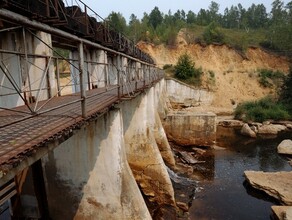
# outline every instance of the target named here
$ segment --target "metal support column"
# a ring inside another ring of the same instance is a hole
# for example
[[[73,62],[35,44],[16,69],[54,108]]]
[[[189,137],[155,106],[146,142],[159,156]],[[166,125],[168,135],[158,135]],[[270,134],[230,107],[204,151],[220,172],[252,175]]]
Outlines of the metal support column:
[[[109,73],[107,59],[107,55],[104,51],[103,53],[104,57],[103,58],[103,62],[107,64],[104,65],[104,80],[105,88],[108,89],[108,87],[110,84]]]
[[[56,81],[57,79],[57,84],[58,96],[61,96],[61,92],[60,81],[60,75],[59,64],[59,60],[57,57],[56,62],[56,79],[57,77]]]
[[[41,219],[45,220],[50,219],[49,214],[49,209],[47,197],[46,192],[45,181],[44,181],[42,165],[41,159],[37,161],[31,166],[32,170],[33,181],[35,194],[38,202],[38,205],[41,216]]]
[[[81,105],[82,117],[86,118],[86,94],[84,82],[84,49],[82,41],[81,43],[79,43],[79,62],[79,69],[80,85],[81,103]]]
[[[121,88],[122,90],[121,86],[122,88],[121,83],[121,60],[120,60],[121,58],[119,54],[117,57],[117,76],[118,92],[118,97],[120,100],[121,96]]]

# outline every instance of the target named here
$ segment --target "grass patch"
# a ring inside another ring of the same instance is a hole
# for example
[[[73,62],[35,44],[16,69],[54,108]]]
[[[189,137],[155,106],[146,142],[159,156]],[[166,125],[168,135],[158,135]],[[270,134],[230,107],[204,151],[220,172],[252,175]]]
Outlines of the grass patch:
[[[224,35],[224,40],[222,43],[229,45],[234,48],[241,51],[245,51],[249,46],[260,46],[262,42],[266,40],[267,30],[263,29],[251,30],[253,29],[246,31],[247,30],[237,29],[232,29],[218,28],[220,32]],[[203,35],[206,30],[208,26],[190,25],[186,28],[188,39],[186,40],[190,43],[206,43],[203,39]]]
[[[291,117],[288,112],[283,105],[275,101],[273,98],[269,97],[265,97],[257,101],[253,101],[245,102],[241,104],[238,105],[235,111],[235,119],[239,119],[245,121],[249,121],[262,122],[268,120],[287,120],[291,118]]]

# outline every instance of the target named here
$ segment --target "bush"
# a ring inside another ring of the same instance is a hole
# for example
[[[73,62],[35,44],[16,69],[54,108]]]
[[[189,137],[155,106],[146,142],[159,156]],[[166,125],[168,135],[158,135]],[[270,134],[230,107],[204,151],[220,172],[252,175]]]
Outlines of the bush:
[[[172,68],[172,64],[166,64],[163,66],[163,70],[165,70],[171,68]]]
[[[218,28],[215,23],[216,22],[213,22],[209,24],[209,25],[205,30],[203,34],[203,38],[204,40],[207,44],[216,43],[224,43],[224,35]]]
[[[292,66],[290,66],[289,74],[284,78],[284,82],[282,87],[280,91],[280,97],[279,99],[281,103],[283,103],[288,110],[291,115],[292,115],[292,81]]]
[[[265,69],[261,69],[262,70],[259,70],[259,80],[260,85],[266,88],[272,88],[274,85],[279,86],[282,82],[284,78],[285,74],[279,71],[274,71]]]
[[[176,78],[184,80],[190,78],[195,75],[196,70],[195,69],[194,64],[191,60],[190,56],[186,54],[180,56],[176,65],[175,66],[175,76]]]
[[[270,97],[266,97],[257,101],[250,102],[246,102],[239,105],[237,107],[235,111],[235,119],[240,119],[244,121],[251,121],[262,122],[269,119],[274,120],[286,120],[290,118],[290,116],[288,112],[284,106],[282,104],[278,103]]]

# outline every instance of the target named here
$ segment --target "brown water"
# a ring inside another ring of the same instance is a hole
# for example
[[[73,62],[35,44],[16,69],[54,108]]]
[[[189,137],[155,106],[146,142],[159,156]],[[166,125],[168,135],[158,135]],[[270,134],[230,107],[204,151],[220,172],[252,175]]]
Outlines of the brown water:
[[[281,134],[278,138],[270,139],[257,139],[255,142],[236,134],[237,133],[233,130],[220,127],[218,131],[218,135],[217,139],[218,145],[226,148],[226,150],[217,150],[213,151],[214,157],[214,175],[210,179],[210,176],[205,180],[197,182],[196,190],[190,210],[190,219],[231,220],[270,219],[271,211],[271,206],[278,202],[265,194],[252,189],[246,184],[243,174],[245,170],[266,171],[272,172],[277,171],[290,171],[292,170],[286,159],[278,154],[276,147],[283,139],[292,138],[292,133]]]

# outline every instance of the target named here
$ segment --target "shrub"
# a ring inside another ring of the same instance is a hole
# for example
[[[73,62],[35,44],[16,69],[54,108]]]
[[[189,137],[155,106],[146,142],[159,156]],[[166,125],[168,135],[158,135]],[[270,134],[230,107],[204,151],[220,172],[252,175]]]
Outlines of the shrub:
[[[175,66],[175,76],[179,79],[187,79],[195,75],[196,70],[195,69],[194,64],[191,60],[190,56],[186,54],[180,56],[176,65]]]
[[[237,119],[241,119],[245,121],[251,121],[262,122],[269,119],[276,120],[282,120],[280,119],[286,120],[290,118],[290,116],[288,112],[285,107],[281,104],[276,102],[275,100],[270,97],[265,97],[265,98],[255,101],[245,102],[237,106],[236,110],[235,111],[235,118]]]
[[[280,91],[280,99],[279,97],[280,102],[284,104],[288,110],[291,115],[292,115],[292,81],[292,66],[290,66],[289,73],[284,79],[284,82],[282,87]]]
[[[209,25],[205,30],[203,34],[203,38],[204,40],[207,44],[216,43],[224,43],[224,34],[220,31],[218,27],[217,27],[215,22],[213,22],[209,24]]]
[[[163,70],[164,70],[168,69],[172,67],[172,64],[166,64],[163,66]]]
[[[260,85],[266,88],[272,88],[274,85],[279,86],[283,80],[285,75],[281,72],[279,71],[274,71],[265,69],[261,69],[260,71],[259,69],[259,80]]]

